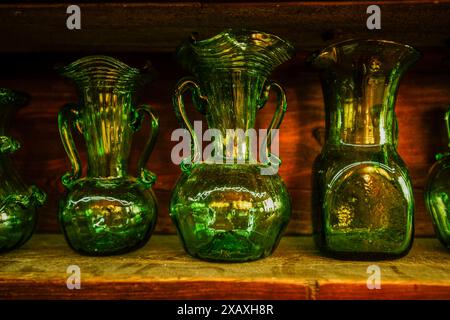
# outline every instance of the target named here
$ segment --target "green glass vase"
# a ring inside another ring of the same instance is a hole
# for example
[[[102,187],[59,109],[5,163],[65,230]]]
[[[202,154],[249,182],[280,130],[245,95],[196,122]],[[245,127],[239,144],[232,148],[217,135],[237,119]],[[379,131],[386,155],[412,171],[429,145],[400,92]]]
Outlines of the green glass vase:
[[[3,88],[0,88],[0,252],[8,251],[18,247],[25,243],[31,236],[35,228],[37,219],[36,209],[44,203],[46,197],[44,192],[34,186],[29,187],[24,183],[12,164],[10,154],[18,150],[20,147],[19,143],[8,135],[8,130],[12,115],[17,111],[17,109],[26,105],[29,99],[27,95],[22,93]]]
[[[70,246],[80,253],[91,255],[105,255],[123,253],[140,247],[148,241],[156,222],[157,214],[157,205],[155,196],[151,188],[157,177],[144,167],[153,148],[158,131],[158,120],[148,105],[137,106],[135,102],[136,96],[151,73],[142,73],[138,70],[110,57],[104,56],[88,56],[74,62],[61,70],[62,74],[75,82],[79,95],[79,103],[69,103],[60,110],[58,117],[59,133],[73,169],[62,177],[62,183],[68,189],[65,198],[61,200],[59,215],[59,223]],[[151,120],[151,131],[138,164],[137,178],[129,173],[128,165],[133,133],[140,128],[146,114]],[[82,165],[72,135],[72,128],[78,131],[84,139],[87,151],[87,169],[86,176],[82,177]]]
[[[316,243],[323,252],[338,258],[373,259],[385,259],[399,257],[406,254],[411,248],[413,237],[414,198],[407,168],[397,152],[398,129],[394,107],[400,78],[410,65],[418,59],[419,53],[412,47],[388,41],[376,40],[349,40],[330,46],[311,56],[308,61],[321,70],[320,74],[326,111],[326,140],[320,155],[316,159],[313,166],[313,226]]]
[[[450,152],[436,154],[436,158],[437,162],[431,167],[428,177],[427,184],[425,190],[425,203],[428,211],[431,216],[436,234],[438,238],[447,249],[450,249]],[[450,106],[445,115],[445,120],[446,124],[448,141],[450,141]]]
[[[235,139],[226,135],[227,129],[240,129],[245,132],[254,127],[256,112],[264,106],[271,90],[277,91],[278,103],[275,115],[268,130],[279,128],[286,108],[286,97],[280,85],[267,79],[273,69],[290,58],[294,49],[289,43],[273,35],[255,31],[227,30],[209,39],[200,41],[192,39],[179,47],[176,56],[181,65],[193,73],[194,77],[181,79],[176,88],[173,101],[176,114],[180,122],[188,129],[193,141],[191,157],[181,164],[182,173],[173,191],[170,204],[170,213],[186,251],[193,256],[206,260],[239,262],[258,259],[269,255],[275,249],[291,215],[290,199],[285,185],[278,174],[262,174],[262,169],[279,163],[256,161],[252,153],[250,139]],[[221,136],[214,140],[219,150],[211,158],[202,158],[197,134],[187,117],[182,97],[187,91],[191,92],[194,105],[199,112],[205,115],[209,129],[217,129]],[[268,148],[272,140],[269,135],[266,141],[266,153],[270,158]]]

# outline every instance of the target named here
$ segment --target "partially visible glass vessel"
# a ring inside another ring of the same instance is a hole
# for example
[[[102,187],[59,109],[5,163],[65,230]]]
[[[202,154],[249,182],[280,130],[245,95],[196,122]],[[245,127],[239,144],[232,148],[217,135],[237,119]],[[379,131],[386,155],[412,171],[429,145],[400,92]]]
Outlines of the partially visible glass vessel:
[[[170,206],[170,213],[187,252],[196,257],[207,260],[239,262],[258,259],[270,255],[276,247],[291,215],[290,197],[280,176],[273,169],[279,165],[279,159],[268,152],[272,139],[269,133],[263,151],[271,161],[257,161],[252,153],[252,144],[249,138],[240,139],[227,135],[227,129],[240,129],[245,133],[254,127],[256,114],[266,103],[270,89],[278,93],[278,105],[268,131],[279,128],[286,108],[286,97],[281,86],[267,79],[273,69],[290,58],[294,48],[287,42],[274,35],[256,31],[227,30],[211,38],[200,41],[193,39],[178,48],[176,54],[180,63],[194,74],[195,78],[183,78],[176,87],[174,98],[175,114],[189,131],[193,142],[192,157],[181,164],[182,174],[173,191]],[[205,115],[209,129],[217,129],[220,134],[214,141],[217,152],[203,159],[196,132],[186,116],[182,94],[191,90],[196,109]],[[270,173],[264,174],[265,168]]]
[[[428,211],[431,216],[436,234],[438,238],[447,249],[450,249],[450,152],[436,154],[436,158],[437,162],[431,167],[428,177],[427,184],[425,190],[425,203]],[[447,135],[450,148],[450,106],[445,115],[445,119],[447,130]]]
[[[338,258],[371,259],[385,259],[403,256],[410,250],[413,239],[413,231],[414,201],[410,179],[407,168],[397,152],[397,140],[398,136],[397,123],[394,107],[400,77],[419,56],[418,52],[409,46],[383,40],[349,40],[330,46],[311,56],[308,61],[321,70],[321,79],[326,111],[326,140],[321,153],[316,159],[313,168],[313,219],[315,239],[318,246],[323,252]]]
[[[8,130],[12,116],[17,110],[17,109],[26,105],[29,99],[26,94],[3,88],[0,88],[0,252],[8,251],[23,245],[31,236],[35,228],[37,220],[36,209],[45,202],[46,194],[35,186],[30,187],[25,184],[12,164],[10,154],[16,151],[20,148],[20,144],[8,135]]]
[[[142,72],[108,56],[88,56],[74,62],[61,70],[61,74],[75,81],[79,95],[79,102],[68,104],[62,108],[58,116],[59,130],[62,141],[72,166],[72,171],[65,174],[62,178],[62,183],[67,189],[67,194],[61,201],[59,215],[59,223],[70,246],[80,253],[91,255],[107,255],[127,252],[142,246],[147,242],[155,226],[157,215],[157,205],[155,196],[151,188],[157,177],[145,168],[146,163],[153,148],[158,131],[158,120],[149,106],[145,105],[137,106],[135,101],[138,91],[150,76],[150,72]],[[139,129],[146,114],[151,120],[151,131],[138,165],[137,178],[128,171],[128,161],[133,133]],[[82,165],[71,132],[73,126],[84,138],[87,150],[87,170],[86,177],[81,177]]]

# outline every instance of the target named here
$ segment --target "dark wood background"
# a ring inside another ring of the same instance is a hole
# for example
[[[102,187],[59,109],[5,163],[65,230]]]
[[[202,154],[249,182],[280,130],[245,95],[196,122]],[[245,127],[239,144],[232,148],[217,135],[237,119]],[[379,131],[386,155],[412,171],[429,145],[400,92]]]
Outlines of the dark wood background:
[[[434,153],[448,149],[442,116],[450,102],[450,6],[447,0],[439,4],[432,1],[402,1],[382,2],[382,30],[369,32],[365,27],[365,9],[369,2],[340,2],[289,3],[230,3],[225,5],[195,2],[180,4],[87,4],[83,7],[82,32],[65,30],[65,5],[33,4],[0,4],[0,86],[28,92],[32,95],[32,102],[17,114],[12,125],[12,134],[23,146],[14,156],[16,166],[27,182],[36,184],[48,193],[48,202],[39,211],[39,232],[58,232],[57,219],[57,205],[64,191],[59,178],[70,166],[60,141],[57,126],[57,113],[62,105],[77,100],[74,87],[55,72],[54,66],[66,64],[86,54],[109,54],[139,68],[149,59],[160,74],[158,79],[148,86],[140,101],[151,104],[159,114],[161,132],[147,167],[159,176],[155,188],[160,207],[157,233],[175,233],[168,214],[169,195],[181,170],[170,161],[170,152],[175,143],[170,141],[171,131],[178,127],[171,103],[172,90],[177,80],[188,73],[180,69],[172,57],[172,50],[194,30],[205,36],[213,34],[227,26],[252,28],[275,32],[292,40],[299,50],[296,57],[278,69],[271,78],[283,84],[288,96],[288,109],[280,131],[280,146],[283,163],[279,171],[288,187],[293,203],[293,217],[288,229],[289,234],[307,234],[311,232],[310,206],[311,187],[310,182],[311,164],[321,148],[319,141],[323,133],[324,117],[322,95],[317,73],[304,65],[305,57],[313,50],[335,41],[355,37],[383,38],[400,41],[417,46],[423,55],[421,60],[409,71],[401,82],[396,106],[400,131],[399,152],[409,167],[413,183],[416,202],[416,234],[422,236],[433,235],[431,222],[424,207],[423,190],[428,170],[434,161]],[[273,114],[273,98],[258,115],[258,127],[266,127]],[[133,169],[143,145],[146,133],[145,129],[135,137],[131,160]],[[82,140],[77,138],[84,166],[86,153]],[[190,112],[191,120],[202,118],[194,112]]]

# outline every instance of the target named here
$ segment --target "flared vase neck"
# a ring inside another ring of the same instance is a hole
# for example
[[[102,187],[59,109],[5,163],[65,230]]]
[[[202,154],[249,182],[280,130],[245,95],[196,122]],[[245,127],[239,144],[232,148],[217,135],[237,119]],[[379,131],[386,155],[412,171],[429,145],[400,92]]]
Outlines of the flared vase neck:
[[[194,74],[200,84],[202,93],[208,100],[206,114],[210,128],[216,128],[220,130],[233,129],[248,129],[254,127],[255,114],[265,81],[273,70],[292,56],[294,49],[290,43],[274,35],[258,31],[244,30],[234,30],[228,29],[209,39],[199,40],[192,38],[177,49],[176,56],[181,65]]]
[[[400,78],[410,65],[418,59],[419,55],[417,51],[411,47],[388,41],[372,40],[349,40],[326,48],[309,58],[312,64],[321,69],[321,79],[326,110],[326,144],[362,145],[367,146],[390,144],[397,145],[397,123],[394,108]]]
[[[262,75],[250,73],[245,71],[227,70],[198,76],[198,81],[200,85],[202,93],[207,99],[205,114],[209,128],[220,130],[224,135],[227,129],[241,129],[245,130],[254,128],[257,108],[258,109],[266,77]]]

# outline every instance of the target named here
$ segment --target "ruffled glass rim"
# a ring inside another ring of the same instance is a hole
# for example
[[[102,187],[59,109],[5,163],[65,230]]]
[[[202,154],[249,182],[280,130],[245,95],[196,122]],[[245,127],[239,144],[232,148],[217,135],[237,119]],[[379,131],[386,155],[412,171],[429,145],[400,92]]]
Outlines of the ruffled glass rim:
[[[291,58],[294,53],[294,48],[291,43],[277,36],[272,34],[254,30],[239,29],[239,30],[227,29],[210,38],[202,40],[193,39],[192,37],[177,48],[175,55],[177,59],[183,67],[194,73],[198,73],[202,70],[238,69],[257,70],[267,74],[278,66]]]
[[[127,89],[127,90],[140,87],[154,78],[155,73],[153,68],[149,67],[143,72],[136,68],[131,67],[121,61],[109,56],[99,55],[90,55],[77,60],[64,67],[58,69],[59,73],[63,76],[72,80],[80,86],[103,86],[122,88]]]

